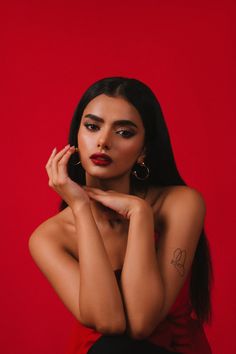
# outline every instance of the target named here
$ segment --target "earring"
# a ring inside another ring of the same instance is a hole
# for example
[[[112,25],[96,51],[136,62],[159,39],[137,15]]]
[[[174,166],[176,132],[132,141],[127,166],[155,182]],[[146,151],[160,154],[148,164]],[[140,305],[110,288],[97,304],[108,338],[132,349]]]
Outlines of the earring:
[[[81,162],[79,160],[77,163],[73,164],[74,166],[77,165],[81,164]],[[79,152],[79,151],[78,147],[75,147],[75,152]]]
[[[139,166],[144,172],[145,170],[144,174],[145,172],[144,177],[142,172],[141,176],[140,177],[135,169],[132,173],[137,179],[141,180],[145,180],[149,177],[150,173],[150,171],[148,167],[146,166],[144,162],[140,162],[142,163],[138,163]]]

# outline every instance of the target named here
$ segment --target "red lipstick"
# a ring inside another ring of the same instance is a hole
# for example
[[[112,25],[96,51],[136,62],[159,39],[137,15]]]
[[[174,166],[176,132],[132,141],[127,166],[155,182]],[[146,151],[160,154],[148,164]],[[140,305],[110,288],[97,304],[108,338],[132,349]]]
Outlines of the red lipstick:
[[[91,154],[90,158],[95,165],[101,166],[105,166],[109,165],[112,161],[112,160],[108,155],[101,153],[97,153],[92,155]]]

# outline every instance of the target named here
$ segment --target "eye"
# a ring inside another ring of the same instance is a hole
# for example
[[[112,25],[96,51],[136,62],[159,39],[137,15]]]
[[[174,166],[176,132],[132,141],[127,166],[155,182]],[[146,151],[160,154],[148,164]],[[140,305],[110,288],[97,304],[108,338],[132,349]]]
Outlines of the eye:
[[[132,131],[122,129],[122,130],[117,131],[117,135],[118,134],[125,138],[129,138],[133,136],[134,136],[135,133]]]
[[[89,123],[84,123],[84,126],[89,130],[93,131],[97,131],[99,128],[100,127],[95,124]]]

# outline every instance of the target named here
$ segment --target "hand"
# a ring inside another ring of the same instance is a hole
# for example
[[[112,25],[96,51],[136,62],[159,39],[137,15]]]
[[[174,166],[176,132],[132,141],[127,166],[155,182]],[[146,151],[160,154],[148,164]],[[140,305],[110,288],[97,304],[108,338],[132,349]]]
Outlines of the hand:
[[[47,171],[49,177],[49,181],[48,183],[51,188],[53,188],[72,209],[77,205],[83,205],[89,202],[89,198],[87,194],[82,187],[81,187],[75,182],[70,179],[67,172],[67,164],[69,159],[71,155],[75,150],[74,146],[67,145],[62,150],[57,153],[56,147],[52,152],[52,153],[45,167]]]
[[[151,206],[144,200],[136,196],[126,194],[117,192],[112,190],[106,191],[96,188],[89,187],[85,186],[84,188],[90,198],[93,199],[107,207],[115,211],[124,217],[124,218],[129,219],[133,214],[137,212],[141,212],[147,209],[152,212]]]

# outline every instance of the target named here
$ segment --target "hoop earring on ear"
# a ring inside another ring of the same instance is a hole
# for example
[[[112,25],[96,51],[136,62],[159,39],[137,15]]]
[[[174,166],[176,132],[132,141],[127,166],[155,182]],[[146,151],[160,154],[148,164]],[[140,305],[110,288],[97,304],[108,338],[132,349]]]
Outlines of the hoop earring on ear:
[[[76,162],[78,163],[72,164],[75,166],[81,164],[81,161]],[[75,147],[75,152],[79,152],[79,151],[78,147]]]
[[[147,173],[143,176],[139,176],[136,170],[135,170],[131,173],[139,180],[145,180],[149,177],[150,173],[150,171],[148,167],[146,166],[144,162],[142,162],[137,165],[139,165],[141,169],[145,170],[145,173]]]

